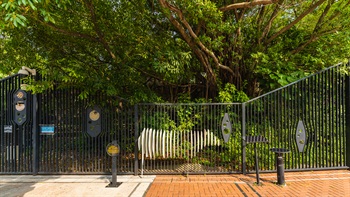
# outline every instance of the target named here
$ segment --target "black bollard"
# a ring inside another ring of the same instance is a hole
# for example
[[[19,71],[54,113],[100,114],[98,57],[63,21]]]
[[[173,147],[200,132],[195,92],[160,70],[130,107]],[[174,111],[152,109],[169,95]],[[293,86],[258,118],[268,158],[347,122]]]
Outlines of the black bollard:
[[[117,157],[120,151],[120,148],[116,141],[111,142],[113,143],[108,144],[106,148],[107,154],[111,156],[112,158],[112,180],[109,185],[105,186],[108,187],[117,187],[123,183],[118,182],[120,183],[117,182]]]
[[[286,185],[285,181],[284,172],[284,167],[283,154],[286,153],[291,152],[287,149],[281,148],[272,148],[269,150],[275,153],[276,160],[275,158],[276,163],[275,163],[277,170],[277,184],[280,185],[284,186]]]
[[[284,163],[283,159],[282,154],[276,154],[277,160],[277,184],[280,185],[285,185],[284,169]]]
[[[116,156],[112,156],[112,181],[110,185],[110,187],[117,187],[117,171],[116,167],[117,163],[117,159]]]

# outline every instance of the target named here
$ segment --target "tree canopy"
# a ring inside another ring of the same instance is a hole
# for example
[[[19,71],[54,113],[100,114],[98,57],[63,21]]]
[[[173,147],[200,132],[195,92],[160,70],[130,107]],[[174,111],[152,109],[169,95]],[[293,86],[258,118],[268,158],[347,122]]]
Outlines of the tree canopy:
[[[342,0],[320,0],[316,1],[302,0],[252,0],[246,1],[236,0],[104,0],[2,0],[0,6],[0,73],[7,74],[14,73],[22,66],[36,68],[43,79],[34,83],[33,90],[38,91],[57,86],[61,88],[73,86],[83,88],[82,97],[92,94],[101,93],[118,96],[137,102],[169,101],[174,102],[202,99],[224,102],[242,101],[291,82],[323,68],[342,61],[350,56],[350,1]]]

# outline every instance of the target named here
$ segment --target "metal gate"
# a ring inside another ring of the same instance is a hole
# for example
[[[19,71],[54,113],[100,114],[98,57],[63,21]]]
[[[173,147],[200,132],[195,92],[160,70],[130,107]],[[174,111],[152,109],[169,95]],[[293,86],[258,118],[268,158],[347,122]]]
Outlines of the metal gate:
[[[339,64],[266,94],[243,103],[221,104],[142,104],[138,105],[137,121],[140,133],[139,140],[139,146],[141,157],[141,173],[157,174],[164,173],[186,174],[195,173],[203,174],[208,173],[243,173],[255,171],[255,159],[254,146],[245,141],[248,137],[261,136],[265,138],[270,142],[255,144],[259,157],[259,169],[266,172],[275,170],[275,154],[269,149],[274,148],[288,149],[289,153],[285,154],[285,167],[286,171],[301,170],[340,169],[350,167],[350,94],[349,77],[340,71],[346,69],[345,65]],[[225,140],[225,119],[230,124],[227,134],[231,134],[229,138]]]
[[[33,95],[21,89],[24,83],[25,75],[16,75],[1,80],[1,96],[0,105],[1,109],[0,144],[1,148],[0,155],[0,173],[24,174],[102,174],[111,172],[111,158],[106,151],[106,146],[113,141],[117,141],[121,148],[118,160],[118,174],[129,174],[134,173],[135,163],[134,141],[135,137],[133,110],[120,100],[100,95],[85,99],[79,98],[80,91],[76,89],[53,89],[37,95]],[[18,105],[25,106],[22,110]],[[16,97],[21,96],[22,100]]]
[[[32,167],[32,113],[30,113],[32,110],[32,95],[26,92],[20,91],[20,87],[23,83],[23,78],[19,75],[15,75],[2,80],[0,84],[0,119],[1,123],[0,130],[0,173],[32,173]]]
[[[275,170],[275,157],[270,148],[285,148],[291,151],[285,155],[285,170],[347,169],[350,165],[350,78],[339,71],[344,69],[344,65],[337,65],[244,103],[166,104],[139,104],[132,106],[119,99],[97,94],[86,99],[79,98],[80,90],[72,88],[60,89],[56,88],[34,95],[20,88],[25,86],[26,76],[16,75],[0,80],[0,174],[100,174],[111,173],[111,159],[106,152],[106,146],[113,141],[117,141],[121,151],[118,157],[117,168],[119,174],[177,174],[238,173],[253,172],[255,168],[253,146],[247,143],[248,136],[262,136],[268,139],[269,144],[257,144],[259,159],[259,167],[262,172]]]
[[[248,135],[261,135],[266,137],[271,142],[266,145],[260,145],[259,149],[260,161],[259,167],[265,171],[270,171],[275,169],[274,153],[268,150],[273,147],[290,149],[289,153],[285,154],[285,168],[288,170],[306,170],[329,169],[348,168],[350,165],[349,149],[350,145],[350,129],[345,125],[350,123],[349,110],[350,101],[349,98],[349,77],[340,71],[346,69],[345,65],[339,64],[312,75],[276,90],[249,101],[243,104],[244,115],[243,120],[245,127],[243,131],[243,136]],[[246,161],[247,171],[255,164],[251,158]],[[250,146],[246,150],[246,157],[253,154]]]

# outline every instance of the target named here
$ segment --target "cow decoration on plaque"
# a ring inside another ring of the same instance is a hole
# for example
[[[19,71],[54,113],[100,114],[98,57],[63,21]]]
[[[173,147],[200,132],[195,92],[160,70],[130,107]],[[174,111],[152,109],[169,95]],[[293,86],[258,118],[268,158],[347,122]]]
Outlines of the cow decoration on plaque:
[[[95,106],[95,107],[87,109],[87,120],[86,124],[87,132],[91,137],[96,137],[100,134],[102,129],[101,128],[101,110],[99,107]]]
[[[226,143],[228,142],[232,131],[232,127],[228,113],[225,113],[225,114],[222,120],[222,133],[224,140],[225,144]]]
[[[15,92],[13,96],[14,112],[14,121],[18,126],[23,125],[27,120],[27,92],[26,92],[23,90],[19,90]]]
[[[306,136],[306,132],[304,124],[302,120],[299,120],[296,131],[296,141],[298,148],[299,152],[304,152],[304,149],[307,142]]]

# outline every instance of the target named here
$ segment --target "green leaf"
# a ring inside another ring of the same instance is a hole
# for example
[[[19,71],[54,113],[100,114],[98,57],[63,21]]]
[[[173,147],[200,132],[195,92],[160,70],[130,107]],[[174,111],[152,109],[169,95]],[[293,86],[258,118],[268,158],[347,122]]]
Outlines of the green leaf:
[[[3,4],[3,8],[4,6],[7,11],[9,8],[12,4],[12,2],[10,1],[8,1],[7,4]]]
[[[17,17],[24,21],[26,21],[26,18],[22,15],[18,14]]]
[[[24,22],[25,21],[21,21],[23,20],[19,17],[17,17],[22,15],[17,15],[16,19],[14,20],[18,21],[16,22],[23,26],[26,26]]]
[[[27,5],[27,1],[25,0],[20,1],[18,2],[22,2],[22,4],[26,6]],[[20,3],[19,4],[20,6]]]
[[[16,28],[17,27],[18,27],[17,21],[15,17],[13,20],[13,23]]]
[[[28,2],[30,6],[33,10],[37,10],[36,6],[29,0],[28,1]]]
[[[7,21],[12,18],[12,16],[13,14],[8,13],[7,15],[6,13],[5,20],[6,21]]]

